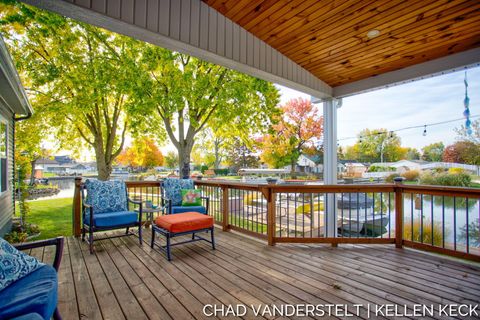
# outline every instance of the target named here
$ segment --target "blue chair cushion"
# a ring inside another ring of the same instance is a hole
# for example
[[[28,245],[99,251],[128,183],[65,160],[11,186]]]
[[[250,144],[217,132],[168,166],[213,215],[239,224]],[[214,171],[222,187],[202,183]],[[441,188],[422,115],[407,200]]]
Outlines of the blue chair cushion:
[[[43,320],[44,318],[37,313],[30,313],[23,315],[13,318],[9,319],[12,320]]]
[[[0,319],[8,319],[27,314],[32,314],[36,313],[40,315],[42,319],[51,319],[57,305],[58,291],[58,283],[56,270],[52,267],[48,265],[43,265],[32,273],[18,280],[0,292]]]
[[[128,211],[128,205],[126,187],[125,183],[122,181],[111,180],[113,181],[103,181],[87,179],[85,183],[87,194],[85,202],[93,207],[94,214],[124,211]]]
[[[186,179],[168,178],[163,181],[162,185],[164,192],[164,196],[168,199],[172,200],[172,206],[180,206],[182,203],[182,196],[181,189],[194,189],[194,184],[192,179]]]
[[[0,239],[0,292],[5,289],[16,281],[26,276],[44,264],[40,262],[35,258],[30,256],[18,250],[1,237]]]
[[[104,213],[98,214],[94,213],[94,226],[99,227],[112,227],[124,225],[132,225],[139,221],[139,215],[137,212],[127,211],[122,211],[118,212],[108,213]],[[90,215],[86,215],[84,223],[87,225],[90,225]]]
[[[196,212],[204,214],[206,214],[206,208],[203,206],[172,206],[172,214],[188,212]]]

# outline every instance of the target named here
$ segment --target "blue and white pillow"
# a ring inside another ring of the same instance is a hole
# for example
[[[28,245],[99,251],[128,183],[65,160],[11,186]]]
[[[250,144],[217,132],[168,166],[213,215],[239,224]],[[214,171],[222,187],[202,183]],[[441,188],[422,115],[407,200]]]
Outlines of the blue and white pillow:
[[[194,189],[193,180],[189,179],[166,178],[162,184],[163,188],[165,197],[172,200],[172,206],[182,206],[182,194],[181,189]]]
[[[86,204],[93,206],[94,213],[102,213],[126,211],[128,210],[127,196],[125,183],[122,181],[103,181],[88,179],[86,179],[85,186],[87,190]]]
[[[44,264],[40,262],[35,258],[24,253],[18,250],[1,237],[0,240],[0,291],[2,290],[17,280],[26,276]]]

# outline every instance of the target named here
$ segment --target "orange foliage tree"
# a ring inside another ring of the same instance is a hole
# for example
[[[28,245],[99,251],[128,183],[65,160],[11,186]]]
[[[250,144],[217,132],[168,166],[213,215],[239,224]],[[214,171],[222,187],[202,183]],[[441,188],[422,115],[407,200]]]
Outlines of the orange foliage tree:
[[[280,107],[283,114],[279,118],[277,123],[272,126],[272,131],[263,137],[260,142],[261,154],[260,156],[261,160],[271,167],[278,168],[290,164],[292,177],[295,175],[295,165],[304,148],[312,148],[321,140],[323,132],[323,118],[309,100],[298,98],[289,101],[283,106]]]
[[[136,139],[131,146],[125,149],[119,156],[117,160],[120,164],[134,168],[145,169],[163,165],[164,161],[163,155],[152,139],[147,137],[141,137],[143,138]]]

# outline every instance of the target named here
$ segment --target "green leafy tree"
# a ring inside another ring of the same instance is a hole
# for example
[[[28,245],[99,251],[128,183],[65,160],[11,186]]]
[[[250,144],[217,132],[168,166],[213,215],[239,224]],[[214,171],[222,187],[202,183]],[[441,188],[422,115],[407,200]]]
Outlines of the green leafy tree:
[[[167,168],[174,168],[178,166],[178,156],[176,152],[174,151],[168,151],[166,155],[164,157],[164,162]]]
[[[139,43],[131,38],[119,35],[54,14],[18,3],[14,3],[14,8],[10,6],[0,18],[1,30],[6,37],[18,68],[26,81],[35,112],[46,118],[53,129],[61,148],[78,150],[85,146],[94,150],[98,169],[98,179],[108,180],[112,170],[112,163],[122,150],[129,124],[128,113],[130,85],[136,74],[134,58],[138,56]]]
[[[433,143],[422,148],[422,154],[421,159],[427,161],[433,162],[437,162],[442,161],[442,159],[445,147],[443,143],[441,142],[436,142],[438,143]]]
[[[443,161],[448,162],[458,163],[462,163],[474,165],[480,165],[480,144],[477,144],[471,141],[458,141],[453,144],[446,147],[443,154]]]
[[[226,147],[226,152],[225,163],[230,167],[231,171],[237,172],[240,168],[255,168],[259,167],[260,163],[260,159],[255,153],[253,147],[249,147],[241,138],[237,137],[232,139],[231,143]]]
[[[406,149],[401,147],[401,141],[396,133],[387,131],[387,129],[364,129],[359,133],[357,143],[351,148],[347,148],[346,155],[346,159],[355,159],[364,162],[381,162],[379,161],[390,162],[397,161],[405,158],[407,151]]]
[[[147,119],[148,123],[159,123],[163,124],[169,138],[178,152],[180,170],[183,177],[189,176],[191,155],[198,134],[203,130],[208,127],[215,131],[221,126],[228,126],[237,133],[250,132],[249,128],[265,126],[269,123],[272,116],[278,112],[276,106],[278,99],[278,91],[271,83],[182,54],[170,51],[151,45],[147,45],[138,64],[139,70],[136,79],[136,107],[142,111],[142,117]]]

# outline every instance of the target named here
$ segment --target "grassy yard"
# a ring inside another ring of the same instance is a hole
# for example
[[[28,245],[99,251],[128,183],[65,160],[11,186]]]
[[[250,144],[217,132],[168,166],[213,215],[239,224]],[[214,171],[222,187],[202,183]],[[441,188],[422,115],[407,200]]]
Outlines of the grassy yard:
[[[41,232],[40,236],[34,239],[35,240],[50,238],[60,236],[68,236],[72,235],[72,198],[61,198],[55,199],[29,201],[30,212],[27,218],[27,222],[35,224],[39,226]]]

